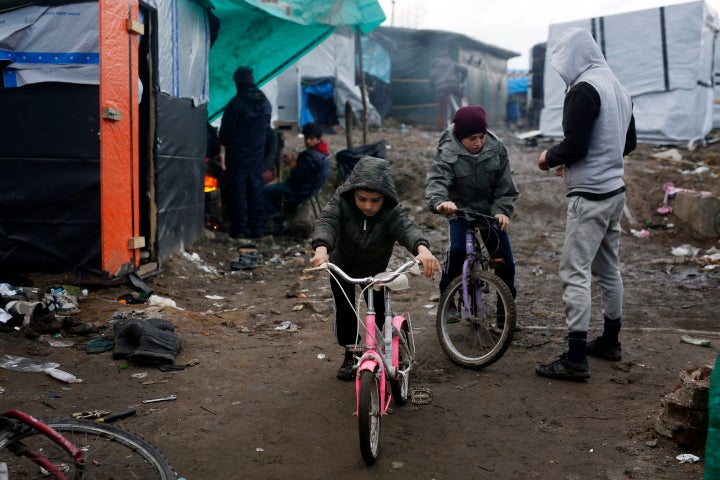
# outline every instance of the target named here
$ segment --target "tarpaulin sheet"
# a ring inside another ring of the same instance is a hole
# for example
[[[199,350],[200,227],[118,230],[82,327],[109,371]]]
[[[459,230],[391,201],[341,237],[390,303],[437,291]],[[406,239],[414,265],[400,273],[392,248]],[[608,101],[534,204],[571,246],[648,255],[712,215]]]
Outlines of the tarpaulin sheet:
[[[257,84],[262,85],[276,76],[333,33],[336,27],[341,25],[356,26],[364,33],[371,31],[385,20],[385,15],[376,0],[286,0],[282,2],[267,2],[260,0],[213,0],[214,13],[221,21],[220,33],[210,52],[210,73],[211,95],[208,110],[212,119],[217,118],[236,90],[232,77],[234,70],[241,65],[247,65],[253,68]]]
[[[699,1],[570,22],[550,25],[544,77],[544,107],[541,114],[540,127],[545,137],[562,138],[562,111],[566,85],[550,65],[552,48],[561,34],[569,27],[587,28],[598,42],[612,71],[632,97],[638,140],[651,142],[680,143],[703,137],[711,130],[713,122],[713,50],[718,24],[717,15],[703,1]]]

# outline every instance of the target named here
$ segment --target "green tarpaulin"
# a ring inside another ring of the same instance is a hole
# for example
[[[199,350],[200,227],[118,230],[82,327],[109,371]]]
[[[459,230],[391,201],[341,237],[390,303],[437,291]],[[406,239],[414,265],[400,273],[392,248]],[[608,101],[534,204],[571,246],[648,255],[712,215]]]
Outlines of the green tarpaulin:
[[[261,85],[277,75],[330,35],[337,26],[344,25],[358,27],[362,33],[368,33],[381,24],[386,18],[377,0],[287,0],[272,3],[261,0],[213,0],[213,12],[220,20],[220,31],[217,39],[210,51],[210,100],[208,111],[211,120],[215,120],[235,93],[235,86],[232,80],[232,74],[239,65],[248,65],[254,69],[256,82]]]

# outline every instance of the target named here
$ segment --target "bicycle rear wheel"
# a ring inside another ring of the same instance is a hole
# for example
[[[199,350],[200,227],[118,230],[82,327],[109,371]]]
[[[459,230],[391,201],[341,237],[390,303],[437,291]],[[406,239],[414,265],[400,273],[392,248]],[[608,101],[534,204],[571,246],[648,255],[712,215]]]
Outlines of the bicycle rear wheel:
[[[404,322],[399,334],[401,337],[398,348],[399,348],[397,369],[405,374],[398,374],[397,378],[390,380],[391,391],[394,403],[399,406],[404,405],[408,399],[410,388],[410,370],[412,359],[410,348],[411,344],[410,337],[411,333],[409,330],[408,323]]]
[[[60,433],[84,453],[85,465],[78,465],[68,453],[49,438],[30,427],[0,451],[0,461],[7,464],[10,479],[44,479],[52,478],[37,465],[26,457],[11,455],[10,451],[16,451],[24,445],[42,454],[58,467],[68,479],[119,480],[126,479],[171,480],[176,478],[172,468],[167,460],[159,450],[137,434],[112,426],[100,423],[75,419],[42,419],[44,423]]]
[[[363,370],[360,374],[360,384],[358,413],[360,446],[362,457],[366,465],[373,465],[379,456],[380,447],[381,410],[379,382],[376,374],[367,370]]]
[[[510,290],[502,280],[490,271],[477,271],[470,275],[468,289],[468,307],[469,315],[466,315],[463,294],[462,276],[455,278],[448,286],[440,299],[436,319],[436,329],[441,346],[451,360],[460,366],[477,369],[484,368],[498,360],[508,348],[512,340],[516,322],[516,309]],[[452,313],[453,308],[457,310],[457,314]]]

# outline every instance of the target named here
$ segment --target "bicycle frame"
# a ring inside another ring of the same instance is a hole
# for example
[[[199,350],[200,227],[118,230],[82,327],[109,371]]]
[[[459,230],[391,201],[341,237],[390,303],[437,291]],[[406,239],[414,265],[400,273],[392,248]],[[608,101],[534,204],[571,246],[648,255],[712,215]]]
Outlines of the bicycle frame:
[[[470,309],[469,286],[471,279],[471,273],[481,269],[486,270],[486,266],[482,257],[481,253],[482,247],[476,237],[476,231],[474,226],[468,225],[465,236],[466,240],[465,244],[466,256],[463,263],[462,272],[463,298],[463,308],[464,318],[471,316]],[[475,299],[479,313],[484,317],[484,308],[480,292],[476,288],[475,293]]]
[[[67,451],[75,460],[79,466],[84,464],[84,459],[81,451],[61,434],[34,417],[26,413],[15,410],[11,410],[2,414],[2,417],[8,418],[16,421],[26,428],[31,428],[37,430]],[[57,466],[40,453],[30,448],[23,446],[22,450],[18,452],[13,452],[17,455],[23,455],[38,465],[46,470],[48,474],[59,480],[65,480],[66,476],[59,470]],[[1,439],[4,442],[12,439],[12,434],[10,437]],[[5,443],[0,443],[0,449],[4,447]]]
[[[376,324],[373,295],[368,295],[368,304],[365,319],[365,351],[359,361],[356,377],[356,415],[358,414],[360,398],[360,372],[368,371],[384,379],[379,383],[381,407],[380,413],[381,417],[387,413],[392,397],[390,391],[387,387],[389,379],[400,375],[404,375],[408,373],[399,371],[399,352],[401,339],[400,335],[392,335],[393,329],[399,332],[407,320],[401,316],[392,316],[391,292],[387,287],[383,286],[385,313],[384,331],[381,335]],[[378,336],[380,336],[380,344],[378,344]]]

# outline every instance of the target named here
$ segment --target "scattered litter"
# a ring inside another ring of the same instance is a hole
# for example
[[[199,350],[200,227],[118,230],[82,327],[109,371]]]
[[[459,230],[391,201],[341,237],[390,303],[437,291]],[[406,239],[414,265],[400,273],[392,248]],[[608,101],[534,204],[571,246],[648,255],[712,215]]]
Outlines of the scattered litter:
[[[680,170],[680,173],[686,175],[691,175],[700,174],[709,171],[709,168],[706,166],[700,166],[692,170]]]
[[[264,452],[264,449],[260,447],[257,447],[256,450],[258,452]]]
[[[44,362],[23,357],[13,356],[15,355],[4,354],[0,359],[0,368],[17,371],[36,372],[41,372],[61,366],[59,363],[49,362]]]
[[[664,151],[653,154],[652,157],[659,159],[666,159],[671,160],[678,161],[682,160],[682,156],[676,148],[672,148]]]
[[[657,212],[662,215],[666,215],[673,212],[673,208],[669,204],[669,200],[674,197],[679,192],[692,193],[699,194],[703,197],[706,197],[712,195],[712,193],[707,191],[698,191],[690,189],[678,188],[674,187],[673,182],[665,182],[662,188],[665,193],[663,201],[663,205],[657,209]]]
[[[647,229],[643,229],[639,230],[632,229],[630,230],[633,235],[634,236],[640,238],[648,238],[650,234],[650,233]]]
[[[317,358],[321,360],[326,360],[327,358],[327,356],[323,353],[321,353],[317,355]]]
[[[686,335],[682,335],[684,336],[681,336],[681,342],[693,345],[704,347],[710,347],[711,345],[711,341],[706,339],[698,339],[690,337]]]
[[[7,323],[8,320],[12,319],[12,315],[6,312],[2,309],[0,309],[0,323]]]
[[[536,276],[540,276],[544,274],[544,273],[543,269],[539,266],[537,266],[532,269],[532,273]]]
[[[225,297],[217,295],[205,295],[205,298],[212,300],[220,300],[225,299]]]
[[[297,331],[298,329],[299,328],[290,321],[285,321],[274,327],[275,330],[284,331]]]
[[[37,340],[47,342],[50,346],[58,348],[65,348],[73,346],[75,343],[74,341],[67,339],[58,338],[48,335],[41,335]]]
[[[695,256],[699,253],[700,249],[689,244],[685,244],[680,246],[671,248],[671,254],[675,256]]]
[[[391,467],[395,469],[399,469],[403,467],[404,467],[404,462],[400,461],[394,461],[391,463]]]
[[[0,394],[3,394],[5,391],[6,390],[2,387],[0,387]]]
[[[72,383],[81,382],[76,376],[72,374],[56,368],[52,368],[44,371],[52,377],[67,383]]]
[[[431,303],[423,305],[424,306],[422,307],[427,309],[435,307],[435,304]]]
[[[16,295],[18,293],[17,292],[10,284],[6,283],[0,283],[0,296]]]
[[[304,305],[302,304],[298,305],[295,305],[292,310],[295,311],[299,311],[303,309],[304,307]]]
[[[147,377],[148,373],[146,372],[137,372],[139,373],[135,373],[131,374],[131,378],[137,378],[139,379]]]
[[[86,353],[92,354],[96,353],[100,353],[112,350],[115,345],[114,339],[110,338],[103,337],[99,337],[94,339],[87,344],[85,348]]]
[[[175,308],[179,310],[185,310],[177,306],[174,300],[156,295],[153,295],[148,298],[147,304],[151,306],[171,307]]]
[[[680,463],[694,463],[700,460],[700,458],[699,457],[692,454],[681,454],[676,457],[676,460],[680,461],[678,462]]]
[[[196,267],[203,271],[207,273],[216,274],[217,276],[217,270],[213,267],[206,265],[199,255],[196,253],[189,254],[187,251],[181,252],[182,256],[194,263]]]

